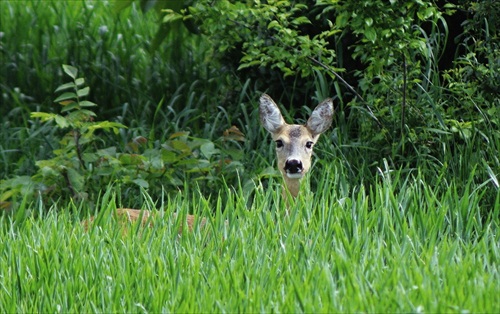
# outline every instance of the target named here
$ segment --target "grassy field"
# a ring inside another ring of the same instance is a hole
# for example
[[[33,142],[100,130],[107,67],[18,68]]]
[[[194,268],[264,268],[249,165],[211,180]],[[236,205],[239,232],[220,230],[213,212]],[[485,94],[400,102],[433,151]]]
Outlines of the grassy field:
[[[408,109],[419,116],[431,106],[441,124],[408,124],[406,136],[398,139],[398,126],[390,120],[383,121],[387,127],[363,136],[363,128],[374,124],[363,104],[337,106],[334,124],[318,142],[309,184],[285,216],[279,176],[274,166],[274,146],[259,123],[257,101],[262,92],[253,80],[239,81],[237,75],[209,58],[213,43],[184,29],[171,32],[157,51],[150,51],[159,15],[142,14],[137,4],[117,14],[111,1],[0,1],[0,182],[13,189],[0,185],[0,313],[63,312],[368,312],[449,312],[500,313],[500,216],[498,107],[475,94],[473,85],[456,85],[451,102],[445,98],[450,89],[439,82],[441,73],[431,72],[432,88],[408,92]],[[61,153],[63,135],[72,131],[31,117],[32,111],[59,113],[57,86],[70,82],[62,69],[63,64],[73,65],[90,90],[87,100],[97,103],[95,123],[106,120],[127,125],[117,133],[95,132],[91,142],[82,145],[84,158],[77,160],[73,143],[67,141],[65,154]],[[299,103],[285,113],[287,121],[309,115],[314,102],[335,93],[335,102],[344,102],[334,83],[319,72],[308,104]],[[133,207],[162,212],[150,228],[134,224],[124,225],[111,218],[114,208]],[[171,218],[174,212],[209,218],[206,227],[178,235],[181,220]],[[398,119],[399,92],[391,92],[387,99],[372,94],[363,97],[385,104],[384,109]],[[64,177],[69,168],[81,180],[82,192],[71,194]],[[301,89],[290,83],[276,99],[289,99]],[[81,222],[97,212],[98,222],[86,231]],[[58,156],[49,168],[36,163]],[[469,103],[464,118],[458,104]],[[143,161],[136,169],[131,154]],[[102,160],[115,161],[113,172]],[[136,139],[144,140],[144,147],[133,147]],[[223,135],[235,125],[238,132]],[[376,111],[381,121],[389,116]],[[425,100],[422,108],[415,99]],[[383,142],[389,132],[392,140]]]
[[[315,171],[325,175],[314,193],[305,193],[291,209],[289,217],[284,217],[279,188],[265,189],[258,187],[252,202],[240,191],[229,189],[220,191],[217,199],[205,199],[195,191],[166,198],[158,207],[165,211],[165,218],[175,211],[183,214],[192,213],[210,218],[207,227],[178,235],[178,221],[168,218],[155,220],[152,229],[131,224],[125,233],[122,225],[113,222],[108,213],[116,207],[116,190],[112,188],[101,198],[102,222],[85,232],[78,217],[67,213],[76,210],[55,204],[48,213],[43,208],[29,207],[10,218],[1,217],[0,246],[0,311],[6,312],[322,312],[499,312],[500,244],[499,225],[500,194],[496,197],[495,209],[486,217],[481,216],[479,204],[485,187],[460,193],[452,183],[445,189],[429,186],[418,176],[403,180],[398,173],[381,173],[380,181],[368,190],[359,187],[344,196],[339,187],[347,184],[333,167]],[[156,206],[150,202],[146,209]]]

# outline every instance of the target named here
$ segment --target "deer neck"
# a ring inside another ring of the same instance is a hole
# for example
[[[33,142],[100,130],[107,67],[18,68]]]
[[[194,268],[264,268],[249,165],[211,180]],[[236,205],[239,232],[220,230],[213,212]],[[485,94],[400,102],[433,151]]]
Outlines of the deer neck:
[[[300,179],[293,179],[289,178],[285,175],[286,176],[283,176],[285,184],[285,189],[288,190],[288,191],[293,198],[295,198],[298,196],[300,188]]]

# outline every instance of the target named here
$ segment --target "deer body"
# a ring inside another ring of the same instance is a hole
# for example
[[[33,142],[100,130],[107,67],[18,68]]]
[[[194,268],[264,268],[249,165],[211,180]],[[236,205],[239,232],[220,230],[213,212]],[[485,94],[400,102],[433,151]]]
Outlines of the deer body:
[[[160,215],[159,216],[157,211],[152,211],[136,209],[126,208],[117,208],[114,213],[119,222],[124,223],[129,223],[136,222],[140,221],[141,225],[146,226],[153,226],[154,220],[158,218],[157,216],[164,217]],[[180,235],[186,229],[189,231],[193,231],[196,227],[195,222],[200,228],[204,228],[207,222],[206,218],[197,219],[197,216],[187,214],[184,221],[179,223],[179,227],[178,232]],[[90,217],[90,218],[83,221],[82,224],[86,231],[95,221],[95,216]],[[177,218],[178,220],[178,215],[175,211],[171,217],[174,222]]]
[[[324,132],[331,126],[333,114],[333,105],[332,100],[328,98],[322,102],[316,107],[305,125],[291,124],[286,123],[278,107],[269,95],[263,94],[260,99],[260,105],[259,109],[261,122],[263,126],[271,135],[276,144],[276,151],[278,162],[278,167],[284,179],[285,185],[292,197],[297,197],[300,187],[300,181],[309,170],[311,166],[311,159],[314,145],[318,140],[320,135]]]
[[[276,151],[279,169],[283,176],[286,189],[287,189],[293,198],[297,197],[300,187],[300,181],[309,170],[311,166],[311,159],[314,145],[318,140],[320,135],[324,132],[331,126],[333,113],[333,105],[331,99],[327,99],[322,102],[316,107],[305,125],[291,124],[286,123],[278,107],[269,95],[263,94],[260,98],[260,104],[259,109],[261,122],[263,126],[271,135],[276,144]],[[139,209],[118,208],[115,213],[118,218],[130,222],[140,221],[144,225],[150,225],[155,214],[151,212],[138,210]],[[185,230],[192,231],[196,222],[202,229],[207,223],[206,218],[197,219],[192,215],[187,215],[185,222],[180,224],[179,229],[179,234]],[[83,222],[84,228],[88,229],[95,219],[93,216]],[[170,217],[175,220],[178,217],[176,212]]]

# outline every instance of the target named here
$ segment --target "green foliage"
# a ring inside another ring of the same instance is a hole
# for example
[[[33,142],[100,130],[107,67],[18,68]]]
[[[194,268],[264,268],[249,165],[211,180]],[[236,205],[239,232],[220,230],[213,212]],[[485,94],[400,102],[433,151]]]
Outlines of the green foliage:
[[[380,76],[384,76],[384,72],[390,71],[391,66],[401,62],[402,56],[406,56],[411,65],[416,65],[417,58],[424,60],[432,59],[434,54],[439,55],[439,51],[433,51],[431,47],[436,38],[427,38],[421,27],[425,21],[436,27],[442,15],[436,5],[428,1],[381,1],[364,1],[360,3],[352,2],[344,2],[340,4],[329,5],[325,4],[325,10],[337,12],[335,23],[335,27],[344,31],[349,30],[359,38],[354,51],[353,55],[367,65],[362,75],[368,79],[373,79]],[[438,45],[434,49],[442,49],[442,46]]]
[[[64,71],[73,81],[63,84],[55,90],[63,93],[54,100],[61,106],[61,114],[41,112],[33,112],[30,117],[40,119],[43,123],[52,122],[56,128],[65,132],[59,143],[59,147],[53,150],[54,156],[50,159],[37,161],[36,164],[39,169],[35,175],[18,177],[2,181],[0,200],[4,207],[10,206],[8,200],[15,199],[21,195],[32,195],[35,191],[41,192],[44,198],[56,199],[95,200],[100,191],[111,183],[132,184],[139,188],[143,188],[160,193],[164,186],[184,187],[186,180],[216,182],[220,174],[227,171],[236,173],[243,168],[235,159],[241,159],[241,154],[226,141],[245,141],[244,135],[236,129],[227,134],[218,149],[212,141],[189,136],[185,131],[172,134],[168,140],[156,146],[148,142],[147,138],[138,136],[125,147],[106,146],[98,132],[107,132],[112,131],[116,134],[126,126],[120,123],[107,121],[95,121],[96,114],[88,109],[98,104],[82,99],[89,95],[90,89],[85,84],[84,78],[79,78],[77,68],[63,64]]]
[[[287,77],[296,77],[293,86],[311,86],[325,98],[335,91],[340,107],[335,138],[347,157],[358,154],[360,164],[352,167],[364,169],[365,164],[380,165],[385,157],[396,167],[419,167],[436,162],[435,167],[457,165],[456,177],[465,181],[475,165],[480,165],[479,173],[482,178],[489,177],[497,183],[499,164],[495,152],[498,144],[498,84],[499,80],[498,17],[498,5],[490,1],[459,5],[446,4],[442,7],[431,1],[377,1],[319,1],[312,5],[306,1],[216,1],[198,1],[192,4],[186,12],[199,24],[200,32],[212,42],[214,57],[226,66],[232,66],[242,78],[251,77],[258,89],[268,89],[275,92]],[[461,39],[468,52],[465,57],[457,58],[452,70],[443,73],[439,67],[439,59],[451,57],[443,54],[448,39],[448,27],[445,17],[463,9],[477,12],[465,30],[469,37]],[[355,68],[353,79],[357,79],[356,87],[362,96],[345,103],[353,89],[347,83],[336,81],[350,60],[345,54],[352,51],[351,58],[361,63],[361,67]],[[294,101],[301,89],[284,87],[283,98]],[[458,165],[455,153],[469,156],[470,166]],[[470,146],[480,147],[486,156],[476,155]],[[307,95],[307,106],[312,95]]]
[[[463,54],[455,60],[455,67],[442,75],[446,83],[446,87],[441,96],[443,100],[443,116],[448,117],[445,122],[451,133],[446,139],[454,144],[457,156],[462,158],[448,158],[450,165],[461,168],[463,172],[469,171],[467,166],[461,163],[467,162],[470,167],[478,167],[476,175],[482,178],[490,178],[493,188],[499,190],[500,162],[498,155],[500,148],[500,92],[498,88],[500,80],[500,58],[499,31],[500,5],[494,1],[485,1],[476,3],[466,3],[464,7],[473,13],[473,18],[466,24],[461,46]]]
[[[359,3],[321,1],[312,6],[308,2],[295,1],[241,2],[219,1],[214,4],[209,1],[197,1],[186,11],[199,25],[201,31],[212,43],[214,57],[226,66],[231,65],[244,77],[250,73],[258,88],[273,90],[281,78],[276,78],[276,72],[282,76],[299,78],[293,85],[313,86],[318,77],[328,81],[323,88],[324,96],[330,96],[334,88],[345,111],[341,86],[346,85],[350,93],[355,90],[347,83],[335,81],[343,70],[335,64],[346,64],[347,58],[342,55],[349,47],[341,47],[345,37],[353,37],[356,44],[352,56],[360,61],[365,67],[356,73],[359,78],[358,84],[366,101],[351,102],[349,107],[357,116],[351,119],[357,123],[352,128],[360,131],[355,135],[370,145],[383,146],[380,157],[389,155],[393,158],[406,153],[392,147],[393,144],[405,147],[406,138],[399,136],[407,128],[421,127],[416,121],[424,121],[413,111],[405,113],[405,107],[416,102],[423,102],[424,98],[412,97],[406,92],[422,85],[427,88],[429,79],[424,77],[432,70],[442,48],[441,37],[437,30],[443,14],[436,6],[429,2],[416,1],[397,2],[371,1]],[[428,35],[423,30],[424,23],[432,24],[432,34]],[[427,108],[418,108],[426,115],[434,111]],[[283,93],[293,100],[295,91]],[[393,91],[402,89],[406,86],[402,95]],[[370,107],[376,110],[374,115]],[[435,128],[435,124],[426,126]]]
[[[214,43],[213,53],[219,57],[232,53],[236,50],[241,50],[241,56],[236,67],[240,70],[252,67],[260,68],[277,69],[285,76],[293,76],[299,74],[303,77],[311,77],[314,70],[321,68],[316,64],[312,64],[308,58],[320,58],[324,63],[331,64],[335,63],[335,51],[327,48],[328,40],[338,31],[331,29],[326,29],[312,36],[302,31],[303,28],[316,23],[322,19],[321,15],[314,17],[308,12],[310,8],[306,3],[283,1],[268,1],[264,3],[257,1],[251,4],[243,2],[218,1],[214,4],[208,1],[198,1],[189,8],[188,13],[199,23],[200,31]]]

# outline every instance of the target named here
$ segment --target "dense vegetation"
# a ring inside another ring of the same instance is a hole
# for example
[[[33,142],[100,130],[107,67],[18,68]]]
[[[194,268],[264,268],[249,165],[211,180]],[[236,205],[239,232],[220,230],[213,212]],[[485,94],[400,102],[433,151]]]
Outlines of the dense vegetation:
[[[201,311],[413,311],[498,311],[500,240],[498,230],[500,215],[500,4],[496,0],[440,2],[414,0],[394,1],[220,1],[159,1],[154,8],[151,1],[28,1],[0,1],[0,240],[0,287],[1,311]],[[333,127],[322,137],[315,150],[318,156],[310,180],[311,191],[295,204],[290,217],[283,220],[278,173],[274,166],[274,147],[258,123],[257,98],[265,91],[282,104],[288,120],[304,121],[315,104],[328,96],[334,99],[336,114]],[[92,213],[106,214],[118,206],[201,214],[212,219],[209,228],[178,237],[168,219],[145,231],[138,227],[124,237],[117,224],[108,223],[86,234],[78,222]]]

